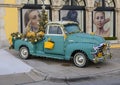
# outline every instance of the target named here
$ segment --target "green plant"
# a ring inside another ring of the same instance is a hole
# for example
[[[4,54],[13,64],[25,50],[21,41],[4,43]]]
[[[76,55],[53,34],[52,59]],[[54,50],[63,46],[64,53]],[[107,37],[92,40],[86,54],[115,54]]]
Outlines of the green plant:
[[[104,37],[105,40],[116,40],[118,38],[116,37]]]

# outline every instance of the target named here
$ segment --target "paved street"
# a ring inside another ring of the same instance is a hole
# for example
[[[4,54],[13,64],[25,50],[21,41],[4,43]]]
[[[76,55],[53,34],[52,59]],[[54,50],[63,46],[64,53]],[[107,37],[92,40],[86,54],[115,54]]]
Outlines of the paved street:
[[[61,82],[59,81],[41,81],[32,83],[24,84],[22,85],[120,85],[120,75],[119,77],[120,73],[120,72],[117,72],[113,74],[108,74],[100,76],[89,77],[85,77],[78,80],[71,80],[73,81],[70,80]]]
[[[69,82],[68,80],[69,84],[70,85],[120,85],[120,75],[119,77],[120,73],[120,72],[118,72],[116,73],[107,75],[94,77],[86,79],[85,81],[85,79],[83,80],[78,81],[74,82]]]
[[[119,72],[120,70],[120,65],[119,48],[117,49],[112,49],[113,56],[112,60],[109,60],[103,63],[93,64],[92,62],[88,67],[84,68],[79,68],[73,65],[72,61],[65,61],[52,59],[44,58],[38,58],[32,57],[31,59],[25,60],[20,59],[18,55],[18,52],[13,50],[8,50],[6,47],[5,49],[1,49],[0,52],[1,61],[0,64],[0,73],[4,72],[2,68],[4,68],[6,73],[2,74],[0,74],[0,85],[44,85],[42,84],[47,85],[79,85],[79,81],[83,80],[92,79],[92,78],[96,80],[96,76],[102,76]],[[83,83],[83,85],[87,85],[87,83]],[[69,82],[69,80],[72,81],[76,81],[74,82]],[[91,81],[86,81],[89,82]],[[99,83],[98,85],[100,85]],[[119,77],[118,78],[119,80]],[[119,84],[119,81],[118,82]]]

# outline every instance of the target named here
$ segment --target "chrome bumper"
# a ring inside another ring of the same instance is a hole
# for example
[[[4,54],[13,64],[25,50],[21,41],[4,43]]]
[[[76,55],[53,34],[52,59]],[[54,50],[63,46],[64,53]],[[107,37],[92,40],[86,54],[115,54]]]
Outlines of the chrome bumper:
[[[107,60],[105,59],[111,59],[112,57],[110,50],[110,44],[104,45],[103,43],[102,45],[97,47],[96,52],[92,55],[94,56],[93,61],[94,63],[103,62]],[[99,49],[97,48],[101,47],[104,46],[102,50],[101,48],[102,52],[99,52]],[[100,53],[100,57],[99,55]]]
[[[111,53],[109,54],[104,54],[106,55],[99,57],[101,58],[97,57],[93,58],[93,62],[95,63],[102,62],[106,61],[106,59],[111,59],[112,57]]]

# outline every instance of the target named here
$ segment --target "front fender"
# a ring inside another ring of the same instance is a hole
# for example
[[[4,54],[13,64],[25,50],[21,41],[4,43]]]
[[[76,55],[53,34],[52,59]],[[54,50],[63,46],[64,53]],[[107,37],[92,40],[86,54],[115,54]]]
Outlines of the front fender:
[[[30,42],[19,39],[17,41],[16,39],[13,45],[15,50],[19,51],[20,47],[22,46],[26,46],[29,50],[30,54],[34,52],[35,48],[34,50],[34,45],[31,43]]]
[[[93,59],[93,55],[92,57],[91,52],[93,48],[93,44],[85,43],[71,43],[67,45],[66,48],[65,57],[66,55],[65,59],[68,60],[70,60],[72,53],[76,51],[81,51],[85,52],[86,56],[87,54],[88,59],[92,60]]]

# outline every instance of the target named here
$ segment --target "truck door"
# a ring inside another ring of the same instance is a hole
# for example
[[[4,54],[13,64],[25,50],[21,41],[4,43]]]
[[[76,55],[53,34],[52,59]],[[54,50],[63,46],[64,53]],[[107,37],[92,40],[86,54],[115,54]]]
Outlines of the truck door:
[[[45,36],[45,42],[49,40],[50,38],[50,42],[51,40],[54,44],[54,47],[52,49],[48,49],[44,48],[45,53],[49,53],[56,54],[64,55],[64,38],[63,31],[59,25],[49,25],[47,29],[47,32]]]

